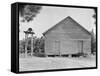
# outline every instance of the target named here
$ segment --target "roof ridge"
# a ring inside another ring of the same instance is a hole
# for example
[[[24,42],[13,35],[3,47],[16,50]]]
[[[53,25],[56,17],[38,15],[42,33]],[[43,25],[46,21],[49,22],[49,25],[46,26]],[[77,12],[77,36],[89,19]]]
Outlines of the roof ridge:
[[[75,20],[74,19],[70,17],[71,19],[72,20],[82,28],[90,34],[91,34],[88,30]]]
[[[43,31],[43,36],[45,34],[54,27],[58,25],[56,24],[58,24],[68,18],[72,18],[69,16],[66,17],[57,23],[53,26],[48,29],[44,32]]]
[[[59,22],[44,32],[43,35],[45,34],[50,30],[56,26],[58,26],[56,25],[67,19],[71,19],[73,21],[86,31],[90,34],[92,34],[82,26],[70,16],[67,16],[67,17],[63,19]]]

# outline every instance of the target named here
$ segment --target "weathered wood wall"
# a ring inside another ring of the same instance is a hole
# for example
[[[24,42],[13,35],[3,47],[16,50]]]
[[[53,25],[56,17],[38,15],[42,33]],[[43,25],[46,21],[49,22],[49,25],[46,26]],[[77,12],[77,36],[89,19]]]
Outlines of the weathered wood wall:
[[[72,20],[73,19],[68,18],[64,20],[59,23],[45,34],[46,39],[45,40],[45,52],[47,55],[51,55],[60,54],[58,53],[63,54],[72,54],[80,52],[80,45],[79,43],[81,39],[83,42],[83,49],[84,53],[90,53],[91,51],[91,35],[76,23]],[[56,42],[58,41],[58,43],[56,46]],[[60,49],[57,49],[57,45],[58,47]]]

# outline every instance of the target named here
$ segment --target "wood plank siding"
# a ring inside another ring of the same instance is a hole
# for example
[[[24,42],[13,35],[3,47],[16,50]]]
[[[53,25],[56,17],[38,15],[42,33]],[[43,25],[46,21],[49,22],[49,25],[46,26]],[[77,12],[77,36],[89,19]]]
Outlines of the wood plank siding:
[[[74,20],[70,17],[68,17],[66,18],[57,24],[56,25],[45,32],[43,33],[45,37],[45,53],[48,55],[54,55],[58,54],[56,55],[69,54],[73,54],[81,52],[89,54],[90,52],[91,54],[91,34],[79,24]]]

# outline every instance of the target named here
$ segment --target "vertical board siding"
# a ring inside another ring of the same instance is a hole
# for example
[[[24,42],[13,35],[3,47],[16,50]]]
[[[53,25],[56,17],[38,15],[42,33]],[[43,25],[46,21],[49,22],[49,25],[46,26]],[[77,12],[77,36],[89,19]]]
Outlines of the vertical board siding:
[[[65,40],[67,41],[63,40],[61,46],[61,53],[64,54],[71,54],[78,53],[78,46],[77,48],[78,44],[77,46],[77,41],[71,40]]]
[[[52,27],[52,30],[49,30],[45,35],[46,39],[45,40],[45,51],[47,55],[51,54],[50,55],[54,54],[52,55],[58,54],[58,52],[56,46],[57,46],[56,43],[57,45],[56,41],[57,41],[61,42],[59,44],[58,50],[60,50],[60,54],[73,54],[77,53],[81,51],[81,47],[79,43],[80,40],[83,41],[83,46],[82,46],[84,53],[90,53],[91,51],[91,36],[88,32],[87,34],[87,31],[83,29],[79,26],[74,21],[70,19],[67,19],[67,21],[65,20],[56,25],[53,29]]]
[[[91,41],[89,40],[85,41],[84,40],[83,50],[84,48],[84,53],[90,54],[91,52]]]

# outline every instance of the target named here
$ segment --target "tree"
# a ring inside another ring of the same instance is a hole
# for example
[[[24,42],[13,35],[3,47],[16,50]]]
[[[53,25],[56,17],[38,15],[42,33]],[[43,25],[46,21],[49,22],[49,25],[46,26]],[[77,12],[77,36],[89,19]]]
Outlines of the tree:
[[[94,13],[93,18],[97,19],[96,18],[96,9],[94,9]]]
[[[92,53],[96,53],[96,32],[95,35],[93,30],[92,28],[91,35],[91,51]],[[92,17],[96,20],[96,18],[97,16],[96,11],[97,13],[97,9],[93,9],[94,11],[94,13]],[[96,21],[95,21],[94,25],[95,23],[95,29],[96,27]]]
[[[92,17],[96,20],[96,19],[97,13],[96,15],[97,10],[95,9],[94,8],[94,13]],[[96,28],[96,21],[94,23]]]
[[[24,22],[27,21],[28,22],[33,20],[34,18],[34,16],[35,18],[37,14],[38,14],[42,7],[38,5],[32,5],[20,4],[19,7],[19,16],[23,19],[20,21]]]
[[[91,52],[93,55],[96,51],[96,38],[94,33],[92,29],[91,34]]]
[[[41,52],[45,53],[43,52],[46,52],[44,50],[45,42],[44,37],[41,37],[40,42],[40,46]]]

